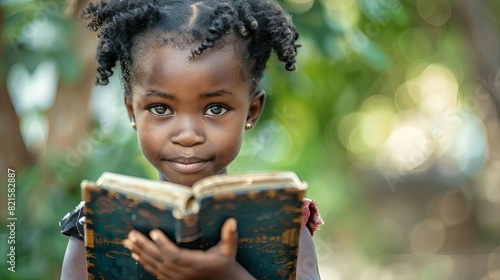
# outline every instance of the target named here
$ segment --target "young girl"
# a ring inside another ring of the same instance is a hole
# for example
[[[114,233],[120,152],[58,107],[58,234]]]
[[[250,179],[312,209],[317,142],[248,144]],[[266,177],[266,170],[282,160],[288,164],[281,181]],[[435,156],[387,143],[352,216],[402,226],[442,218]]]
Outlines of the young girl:
[[[137,130],[138,140],[143,154],[158,171],[161,179],[189,186],[207,176],[225,173],[227,167],[239,153],[244,130],[249,130],[256,124],[264,105],[265,93],[258,88],[270,54],[273,49],[287,70],[295,70],[298,33],[285,12],[279,5],[269,0],[242,1],[188,0],[113,0],[89,5],[82,13],[82,17],[87,20],[89,28],[97,32],[100,39],[97,51],[98,68],[97,84],[106,85],[116,62],[120,61],[125,89],[125,103],[132,127]],[[123,245],[131,250],[133,258],[159,279],[254,279],[251,275],[236,262],[237,238],[237,225],[235,219],[228,219],[222,227],[220,243],[206,251],[182,249],[176,246],[159,230],[150,231],[150,239],[136,231],[131,231]],[[70,236],[63,264],[62,279],[86,279],[86,258],[82,226],[84,221],[81,204],[74,212],[67,215],[60,223],[63,234]],[[297,279],[319,279],[315,252],[311,237],[322,222],[314,203],[307,199],[304,203],[303,229],[300,236]]]

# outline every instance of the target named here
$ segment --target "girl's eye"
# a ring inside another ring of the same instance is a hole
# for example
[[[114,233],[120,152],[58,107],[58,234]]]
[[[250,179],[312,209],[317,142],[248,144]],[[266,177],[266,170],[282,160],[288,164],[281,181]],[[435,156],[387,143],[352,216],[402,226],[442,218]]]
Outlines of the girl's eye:
[[[215,116],[220,116],[225,114],[228,110],[228,109],[223,106],[219,105],[210,105],[205,112],[206,115]]]
[[[152,114],[162,116],[168,115],[172,115],[173,114],[172,110],[168,107],[164,105],[156,105],[149,108],[148,109]]]

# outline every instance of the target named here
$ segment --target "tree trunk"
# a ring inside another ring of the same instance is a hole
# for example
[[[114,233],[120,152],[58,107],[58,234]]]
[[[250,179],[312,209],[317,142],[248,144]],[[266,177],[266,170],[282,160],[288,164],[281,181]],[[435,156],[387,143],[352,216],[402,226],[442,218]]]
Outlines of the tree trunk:
[[[471,49],[473,54],[478,77],[478,81],[485,90],[490,94],[492,104],[495,106],[496,114],[500,114],[500,81],[496,79],[497,74],[500,70],[500,32],[495,27],[493,23],[489,18],[488,11],[490,8],[485,0],[481,1],[457,0],[454,7],[457,15],[456,19],[458,23],[463,29],[463,33],[465,36],[464,41],[469,43]]]
[[[25,147],[20,131],[19,120],[16,113],[7,90],[6,74],[8,69],[8,65],[0,65],[0,144],[0,170],[0,177],[6,174],[8,168],[19,170],[34,160],[33,156]],[[1,39],[6,37],[0,34],[0,54],[5,57],[4,43]],[[5,23],[4,11],[0,6],[0,22]],[[1,70],[1,66],[6,67]],[[1,30],[2,33],[3,28]]]
[[[49,132],[47,144],[47,149],[64,149],[67,147],[73,147],[83,138],[85,134],[90,128],[89,105],[91,94],[94,84],[96,72],[97,64],[95,60],[95,49],[97,45],[97,37],[95,33],[86,29],[83,22],[76,22],[75,26],[77,35],[73,45],[75,52],[82,64],[81,75],[78,80],[71,84],[67,84],[61,81],[59,82],[56,99],[48,113],[49,127]],[[82,1],[74,1],[69,8],[70,12],[69,17],[76,19],[79,12],[87,5],[89,1],[84,0]]]

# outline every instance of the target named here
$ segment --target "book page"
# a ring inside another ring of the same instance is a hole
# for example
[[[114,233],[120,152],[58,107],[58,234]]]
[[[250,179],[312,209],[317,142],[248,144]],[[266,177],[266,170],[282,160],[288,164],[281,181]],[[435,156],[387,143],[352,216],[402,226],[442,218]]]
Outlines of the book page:
[[[253,172],[237,174],[217,175],[205,178],[194,184],[192,191],[196,197],[198,197],[222,193],[229,193],[241,190],[262,189],[260,188],[271,189],[275,186],[277,188],[282,187],[285,182],[286,184],[293,188],[306,190],[307,184],[301,181],[295,173],[291,171],[277,171],[273,172]]]
[[[193,195],[191,188],[173,183],[161,181],[157,181],[114,173],[104,172],[95,183],[99,186],[133,196],[143,200],[151,201],[160,205],[170,206],[180,212],[184,212],[186,210],[186,206]]]

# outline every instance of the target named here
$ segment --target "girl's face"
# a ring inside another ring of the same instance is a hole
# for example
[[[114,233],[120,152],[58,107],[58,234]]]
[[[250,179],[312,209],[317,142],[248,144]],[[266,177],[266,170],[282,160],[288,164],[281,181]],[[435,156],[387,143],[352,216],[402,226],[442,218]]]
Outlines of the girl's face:
[[[144,52],[139,58],[134,73],[134,81],[131,85],[132,97],[125,100],[130,119],[135,119],[139,143],[144,155],[156,168],[164,179],[176,183],[190,186],[198,180],[207,176],[226,172],[226,168],[235,158],[239,152],[246,123],[255,124],[260,116],[264,101],[264,92],[250,96],[250,85],[243,80],[242,66],[230,46],[219,49],[209,49],[192,60],[188,60],[189,51],[168,46],[164,46]]]

